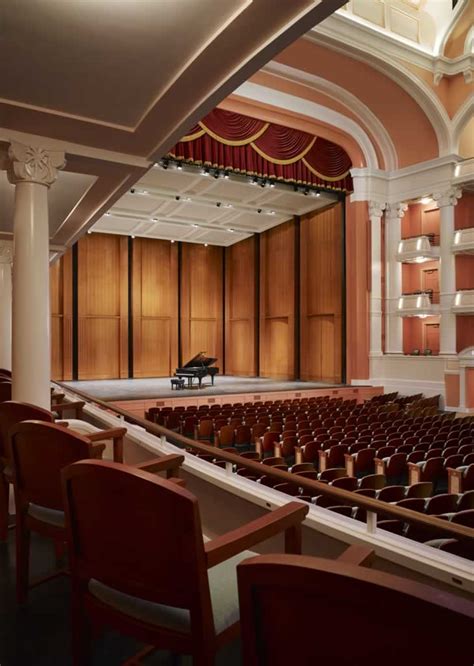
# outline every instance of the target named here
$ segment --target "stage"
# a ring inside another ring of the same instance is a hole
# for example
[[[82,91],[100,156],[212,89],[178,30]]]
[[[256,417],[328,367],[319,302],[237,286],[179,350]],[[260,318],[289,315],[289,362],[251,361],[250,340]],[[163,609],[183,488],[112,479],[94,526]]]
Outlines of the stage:
[[[231,376],[218,376],[213,387],[208,379],[200,390],[196,384],[193,389],[171,390],[170,378],[129,379],[78,381],[63,382],[65,386],[122,408],[138,416],[142,416],[147,409],[154,406],[164,406],[214,404],[230,402],[248,402],[327,395],[362,401],[383,392],[381,387],[341,385],[318,382],[286,381],[268,379]]]

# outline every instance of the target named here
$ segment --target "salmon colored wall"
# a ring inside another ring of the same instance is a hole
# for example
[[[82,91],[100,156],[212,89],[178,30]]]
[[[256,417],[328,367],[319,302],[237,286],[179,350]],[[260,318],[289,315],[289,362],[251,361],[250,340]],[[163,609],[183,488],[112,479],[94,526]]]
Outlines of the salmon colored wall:
[[[369,375],[369,228],[368,206],[366,202],[350,202],[348,197],[346,203],[346,314],[347,336],[346,340],[347,354],[347,380],[348,384],[353,379],[368,379]]]
[[[456,289],[474,289],[474,255],[458,255],[456,258]]]
[[[368,106],[384,125],[391,136],[398,153],[400,167],[435,158],[439,152],[435,133],[428,118],[412,97],[394,82],[368,65],[354,60],[346,56],[304,39],[299,39],[276,57],[277,61],[296,68],[322,77],[337,84],[352,93]]]
[[[271,88],[294,96],[303,98],[331,109],[351,119],[363,128],[369,137],[374,147],[380,167],[385,169],[386,165],[382,151],[381,151],[370,126],[360,121],[356,115],[348,108],[330,96],[318,92],[307,86],[299,84],[265,72],[259,72],[250,79],[251,82]],[[353,166],[359,166],[356,162]]]
[[[465,387],[466,391],[466,408],[474,408],[474,368],[466,368],[466,383]]]
[[[402,293],[408,293],[418,291],[424,289],[423,278],[423,271],[439,269],[439,261],[430,261],[419,264],[410,264],[406,263],[402,265]],[[432,291],[439,291],[439,283],[437,288]]]
[[[422,353],[426,344],[424,333],[424,327],[428,324],[439,324],[439,317],[435,316],[426,318],[414,317],[407,317],[403,318],[403,350],[404,354],[410,354],[415,349],[419,349]],[[439,340],[437,347],[433,346],[430,347],[434,353],[439,352]]]
[[[419,235],[433,233],[439,236],[439,228],[440,224],[439,209],[435,208],[433,203],[425,204],[415,203],[409,205],[407,211],[402,219],[401,234],[402,239]]]
[[[462,131],[459,140],[458,153],[461,157],[465,158],[469,158],[474,156],[474,115],[468,122]]]
[[[458,374],[445,374],[445,402],[447,406],[452,407],[458,407],[460,398],[460,378]]]
[[[474,193],[468,192],[463,192],[463,196],[459,199],[455,209],[455,230],[474,227]]]
[[[458,315],[456,318],[457,346],[457,351],[458,353],[469,347],[474,346],[474,315]]]

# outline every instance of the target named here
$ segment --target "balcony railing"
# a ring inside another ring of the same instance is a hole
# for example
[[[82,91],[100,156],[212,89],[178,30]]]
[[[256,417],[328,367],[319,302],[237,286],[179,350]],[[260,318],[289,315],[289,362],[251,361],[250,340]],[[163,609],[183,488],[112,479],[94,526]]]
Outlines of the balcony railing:
[[[438,259],[440,251],[439,248],[439,236],[432,234],[426,234],[421,236],[409,237],[401,240],[398,247],[397,260],[406,263],[421,263]]]
[[[431,289],[426,291],[420,291],[412,293],[405,293],[399,298],[397,312],[400,316],[407,317],[415,316],[420,317],[425,317],[439,314],[439,292],[433,292]]]
[[[461,314],[470,315],[474,314],[474,289],[467,290],[459,290],[456,294],[454,298],[454,302],[452,307],[452,311],[457,314]]]
[[[463,254],[474,254],[474,227],[471,227],[455,231],[453,239],[452,248],[452,253]]]

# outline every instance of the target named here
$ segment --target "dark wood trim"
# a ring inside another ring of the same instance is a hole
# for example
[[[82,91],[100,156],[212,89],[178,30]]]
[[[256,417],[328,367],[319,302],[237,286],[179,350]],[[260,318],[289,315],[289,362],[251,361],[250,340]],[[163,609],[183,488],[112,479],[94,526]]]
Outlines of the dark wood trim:
[[[294,231],[295,235],[294,242],[294,300],[294,376],[295,380],[300,380],[300,355],[301,347],[300,335],[301,291],[300,287],[301,281],[301,271],[300,262],[301,258],[300,247],[300,229],[301,223],[300,216],[294,215]]]
[[[177,278],[177,298],[178,302],[177,306],[178,312],[177,320],[178,348],[178,367],[181,368],[183,363],[182,344],[182,328],[181,324],[182,316],[181,310],[182,304],[182,243],[178,241],[178,255]]]
[[[72,379],[76,381],[78,377],[78,298],[78,244],[76,241],[72,247]]]
[[[226,248],[222,246],[222,353],[222,365],[221,374],[224,375],[226,374],[226,308]]]
[[[128,239],[128,246],[127,248],[128,254],[127,273],[128,271],[127,279],[128,301],[128,378],[134,378],[134,348],[133,325],[133,244],[134,246],[133,238],[129,236]]]
[[[342,256],[341,267],[342,271],[341,280],[341,383],[345,385],[347,376],[347,301],[346,256],[346,194],[340,194],[341,208],[341,250]]]
[[[254,286],[255,290],[255,297],[254,314],[255,320],[254,333],[255,355],[255,373],[258,378],[260,375],[260,233],[255,234],[254,264],[255,274],[254,273],[255,282]]]

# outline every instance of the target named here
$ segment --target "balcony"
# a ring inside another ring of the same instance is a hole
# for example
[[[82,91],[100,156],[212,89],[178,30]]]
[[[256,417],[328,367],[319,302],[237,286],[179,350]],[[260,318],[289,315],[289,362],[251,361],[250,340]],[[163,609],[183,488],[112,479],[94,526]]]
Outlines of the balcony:
[[[424,235],[408,238],[401,240],[398,247],[397,260],[404,263],[421,263],[438,259],[440,251],[439,246],[439,238],[433,234]]]
[[[474,254],[474,227],[471,227],[455,231],[452,246],[452,252],[458,254]]]
[[[397,314],[403,317],[423,317],[434,316],[439,314],[439,305],[432,303],[436,295],[431,291],[424,292],[419,292],[404,294],[399,298],[397,310]]]
[[[474,314],[474,289],[469,290],[459,290],[456,294],[454,299],[454,303],[452,307],[453,313],[463,315],[461,314],[470,315]]]

